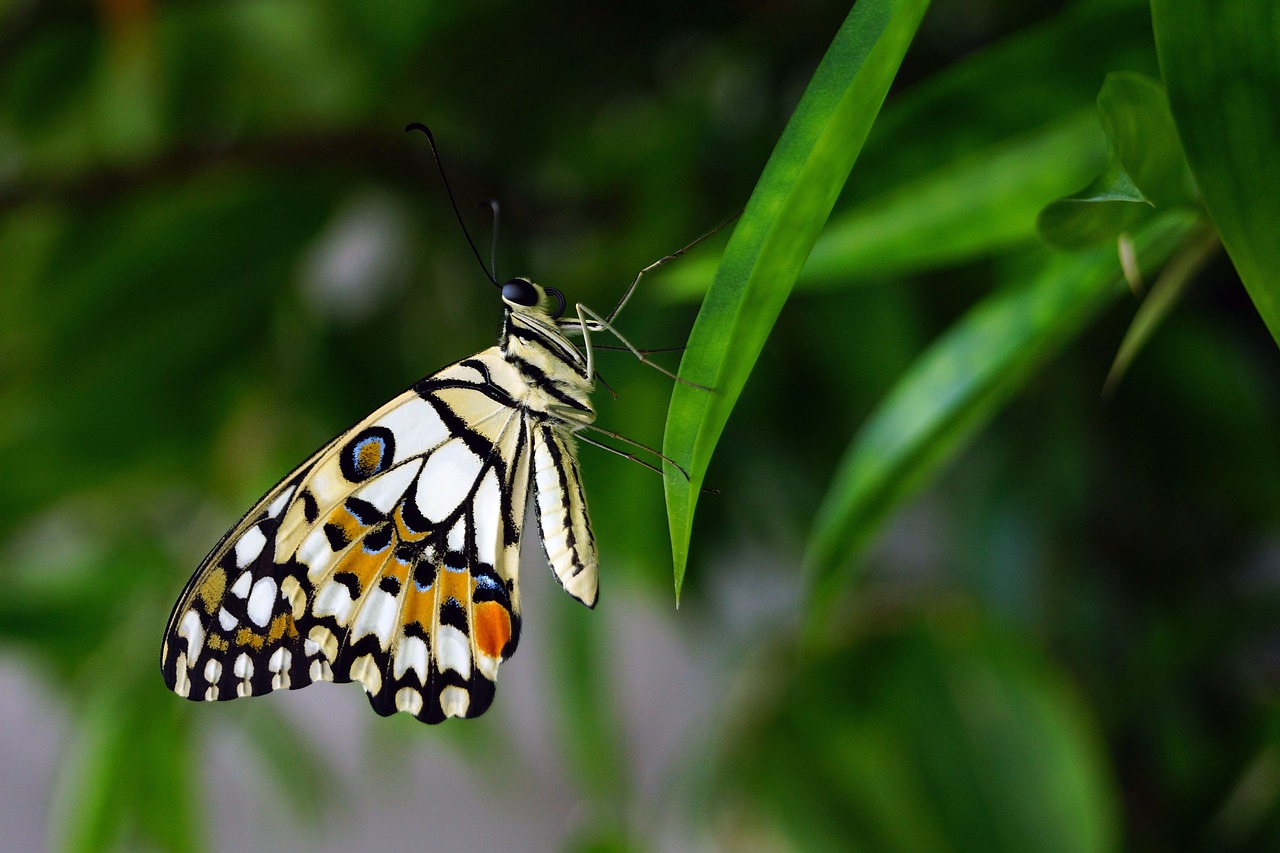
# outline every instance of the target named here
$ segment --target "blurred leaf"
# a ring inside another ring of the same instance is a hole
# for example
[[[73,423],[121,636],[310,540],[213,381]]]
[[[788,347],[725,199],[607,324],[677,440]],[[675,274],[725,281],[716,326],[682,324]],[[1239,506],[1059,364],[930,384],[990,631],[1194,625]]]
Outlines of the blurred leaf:
[[[52,815],[53,836],[58,839],[57,849],[79,853],[127,848],[193,852],[202,849],[193,770],[195,763],[188,729],[187,703],[176,701],[157,678],[152,640],[154,632],[148,608],[140,608],[137,617],[128,621],[85,667],[86,679],[74,743],[67,751]],[[94,674],[109,671],[110,679]]]
[[[902,93],[895,92],[873,128],[854,174],[843,193],[851,201],[863,201],[931,172],[940,165],[973,156],[990,147],[1036,134],[1082,112],[1095,110],[1099,83],[1108,73],[1119,70],[1158,74],[1146,3],[1126,0],[1110,8],[1101,4],[1075,3],[1051,18],[1003,38],[955,62]]]
[[[639,844],[636,840],[616,833],[596,831],[571,839],[565,846],[566,853],[643,853],[647,848]]]
[[[1280,7],[1272,0],[1234,0],[1228,4],[1209,0],[1152,0],[1152,12],[1158,53],[1171,108],[1190,167],[1225,248],[1273,338],[1280,340],[1280,168],[1280,28]]]
[[[927,5],[927,0],[862,0],[851,10],[790,119],[729,242],[716,277],[700,311],[681,362],[680,376],[715,390],[710,391],[677,383],[672,394],[663,451],[688,472],[688,480],[671,465],[665,466],[666,493],[673,551],[675,590],[678,601],[684,574],[695,505],[714,447],[800,269],[829,214]]]
[[[1117,353],[1104,385],[1104,391],[1108,393],[1114,390],[1133,360],[1173,308],[1181,299],[1187,287],[1201,269],[1213,256],[1220,245],[1218,234],[1210,229],[1208,233],[1192,237],[1184,248],[1169,263],[1141,303]]]
[[[1098,96],[1098,113],[1104,130],[1123,169],[1147,201],[1156,206],[1167,206],[1192,203],[1190,177],[1169,109],[1167,99],[1159,82],[1144,75],[1130,72],[1117,72],[1108,75]]]
[[[951,613],[917,622],[824,654],[798,668],[790,663],[768,675],[775,707],[739,734],[723,772],[725,788],[751,798],[744,810],[771,816],[801,850],[983,851],[1105,851],[1115,848],[1117,806],[1092,721],[1069,685],[1026,637],[1002,632],[974,621],[972,613]]]
[[[1138,225],[1150,211],[1141,193],[1115,158],[1114,153],[1106,169],[1089,185],[1073,195],[1053,201],[1044,207],[1037,220],[1037,226],[1042,237],[1051,247],[1067,251],[1088,248],[1113,239]]]
[[[21,133],[36,135],[67,119],[84,105],[87,90],[103,55],[101,31],[86,22],[78,22],[48,28],[19,47],[5,64],[5,74],[0,75],[0,114]]]
[[[1108,140],[1109,156],[1107,167],[1086,189],[1048,204],[1037,219],[1041,235],[1050,245],[1063,249],[1083,248],[1107,241],[1132,228],[1149,216],[1152,207],[1191,203],[1188,174],[1163,92],[1155,81],[1134,73],[1109,74],[1098,97],[1098,114]]]
[[[1047,200],[1067,192],[1101,167],[1103,143],[1092,111],[1040,128],[1024,136],[994,144],[958,160],[948,162],[888,192],[832,216],[801,271],[795,286],[813,289],[872,283],[879,276],[899,275],[946,266],[1001,251],[1035,236],[1036,216]],[[667,283],[667,291],[677,297],[690,297],[703,292],[714,271],[713,262],[692,261]]]
[[[611,669],[604,657],[610,647],[605,635],[609,630],[608,623],[575,602],[559,601],[554,609],[558,653],[553,662],[557,688],[548,694],[556,697],[546,713],[559,722],[559,737],[566,747],[566,757],[581,790],[595,802],[594,815],[622,824],[626,816],[615,809],[625,800],[629,761],[616,711]]]
[[[1035,216],[1046,202],[1085,184],[1105,163],[1105,143],[1096,118],[1097,81],[1115,68],[1157,72],[1146,6],[1131,2],[1119,8],[1077,6],[966,57],[905,92],[896,92],[881,112],[832,217],[796,281],[797,288],[846,285],[872,275],[901,274],[989,254],[1035,234]],[[680,299],[702,295],[716,272],[713,259],[690,258],[663,275],[662,289]]]
[[[12,370],[0,390],[0,463],[7,471],[6,488],[0,496],[0,530],[61,495],[123,474],[136,475],[140,465],[162,466],[168,454],[190,461],[186,442],[209,426],[219,384],[257,350],[247,344],[272,321],[268,308],[289,274],[300,246],[316,229],[332,203],[326,183],[242,178],[232,182],[196,182],[178,192],[156,192],[61,228],[32,286],[40,285],[39,300],[19,300],[17,315],[0,322],[19,330],[4,355]],[[23,263],[0,239],[0,265]]]
[[[921,487],[937,469],[955,456],[965,444],[1034,373],[1121,292],[1119,268],[1113,251],[1108,247],[1083,253],[1050,257],[1033,281],[1011,283],[979,304],[926,351],[867,419],[839,465],[815,522],[806,559],[812,577],[810,629],[822,631],[841,590],[852,580],[852,561],[876,532],[887,515]],[[1194,217],[1174,211],[1144,230],[1137,238],[1141,258],[1149,268],[1163,262],[1188,232]]]
[[[344,789],[342,773],[326,759],[322,750],[282,716],[276,706],[261,703],[240,709],[236,720],[242,727],[249,746],[258,753],[260,768],[293,814],[305,821],[319,823],[335,817],[335,811],[340,813],[350,798],[350,793]]]
[[[1071,187],[1101,161],[1101,140],[1094,119],[1081,115],[1044,127],[1027,135],[993,145],[963,159],[947,164],[916,180],[832,218],[800,275],[803,284],[847,284],[876,276],[903,274],[955,264],[1001,251],[1035,236],[1035,217],[1045,202]]]

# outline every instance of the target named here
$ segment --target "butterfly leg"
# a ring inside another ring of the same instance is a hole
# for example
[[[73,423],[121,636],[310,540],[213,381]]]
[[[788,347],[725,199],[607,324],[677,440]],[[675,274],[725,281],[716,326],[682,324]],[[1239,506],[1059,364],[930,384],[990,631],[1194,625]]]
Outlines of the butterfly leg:
[[[710,231],[700,236],[682,248],[654,262],[643,269],[637,274],[612,311],[607,316],[604,322],[611,323],[615,320],[627,303],[644,275],[665,264],[678,258],[701,242],[717,233],[741,215],[741,210]]]
[[[628,439],[621,435],[596,426],[593,424],[586,427],[648,452],[673,465],[684,476],[687,481],[691,479],[688,471],[673,460],[656,450],[638,442]],[[578,431],[574,435],[586,444],[602,449],[637,463],[659,474],[663,473],[658,467],[633,454],[607,445],[589,438]],[[715,495],[721,494],[717,488],[700,487],[700,493]]]
[[[709,392],[714,389],[683,378],[654,362],[632,344],[607,320],[601,317],[579,302],[575,307],[583,333],[584,346],[587,351],[587,365],[588,375],[594,375],[593,371],[594,357],[590,334],[593,331],[599,332],[606,331],[612,335],[643,363],[655,369],[675,381]]]
[[[573,425],[574,434],[585,442],[633,460],[655,471],[661,472],[657,467],[631,454],[600,443],[589,438],[582,434],[582,430],[590,430],[610,437],[623,443],[644,451],[674,466],[689,480],[689,475],[685,469],[676,462],[659,451],[646,445],[591,423],[584,422],[575,417],[578,413],[574,410],[558,406],[551,406],[548,411]]]

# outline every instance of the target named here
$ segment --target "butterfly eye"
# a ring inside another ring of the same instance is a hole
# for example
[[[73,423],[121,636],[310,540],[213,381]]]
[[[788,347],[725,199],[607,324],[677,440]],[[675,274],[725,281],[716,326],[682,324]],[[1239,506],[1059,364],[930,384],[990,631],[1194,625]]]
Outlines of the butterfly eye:
[[[529,281],[522,279],[511,279],[502,286],[502,296],[504,300],[521,306],[535,306],[539,300],[539,295],[535,286]]]

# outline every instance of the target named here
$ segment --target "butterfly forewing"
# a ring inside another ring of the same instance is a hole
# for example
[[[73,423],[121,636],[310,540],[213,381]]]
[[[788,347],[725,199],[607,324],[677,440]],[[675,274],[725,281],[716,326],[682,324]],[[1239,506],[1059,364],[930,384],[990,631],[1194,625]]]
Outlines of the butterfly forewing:
[[[520,625],[517,577],[521,527],[529,485],[536,486],[540,511],[555,504],[568,535],[560,535],[555,519],[540,522],[540,533],[579,544],[570,550],[573,560],[589,559],[590,595],[580,580],[587,564],[553,563],[558,577],[577,598],[595,603],[595,558],[568,432],[573,428],[542,409],[526,375],[497,346],[428,377],[317,452],[258,502],[208,555],[181,595],[169,621],[162,651],[162,672],[170,689],[193,700],[219,700],[301,687],[316,681],[360,681],[377,713],[408,712],[427,722],[482,714],[492,701],[498,664],[514,653]],[[552,494],[542,487],[549,446],[566,468]]]

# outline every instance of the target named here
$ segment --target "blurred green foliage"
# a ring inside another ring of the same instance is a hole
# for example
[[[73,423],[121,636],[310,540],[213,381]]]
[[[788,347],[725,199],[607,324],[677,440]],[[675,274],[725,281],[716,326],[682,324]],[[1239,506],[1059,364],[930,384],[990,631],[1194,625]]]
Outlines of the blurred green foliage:
[[[650,347],[681,344],[710,285],[685,365],[717,363],[734,378],[720,399],[677,391],[665,447],[684,460],[703,429],[695,474],[720,490],[682,520],[688,548],[679,630],[713,678],[714,711],[669,782],[688,795],[681,831],[729,850],[1261,850],[1279,847],[1280,363],[1272,338],[1280,277],[1278,13],[1267,0],[1197,0],[935,1],[901,57],[915,22],[890,19],[904,2],[769,4],[578,4],[105,0],[97,5],[9,3],[0,10],[0,641],[62,696],[76,732],[60,766],[48,836],[62,850],[211,848],[198,734],[214,715],[167,694],[156,670],[161,626],[182,581],[242,509],[310,450],[423,374],[493,343],[499,312],[457,229],[422,141],[399,133],[408,120],[432,125],[460,199],[500,198],[499,274],[526,273],[591,306],[607,308],[638,269],[683,245],[753,199],[741,224],[647,281],[622,318],[627,337]],[[584,815],[565,850],[648,850],[672,840],[635,816],[638,757],[621,733],[609,640],[620,622],[609,596],[671,606],[671,564],[660,481],[648,470],[584,450],[586,484],[605,563],[601,609],[525,614],[554,626],[556,655],[544,694]],[[324,824],[334,774],[308,740],[261,700],[223,709],[298,822]],[[619,400],[600,394],[601,425],[656,446],[671,385],[622,355],[602,367]],[[447,739],[481,777],[506,756],[503,691],[488,717],[436,729],[367,717],[396,747],[424,737]],[[883,108],[863,72],[885,86],[902,60]]]

